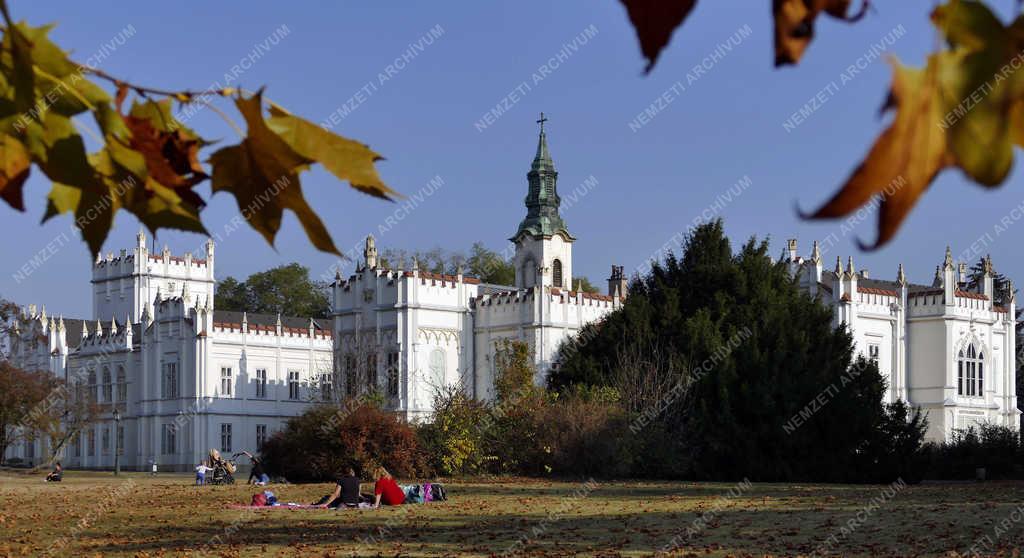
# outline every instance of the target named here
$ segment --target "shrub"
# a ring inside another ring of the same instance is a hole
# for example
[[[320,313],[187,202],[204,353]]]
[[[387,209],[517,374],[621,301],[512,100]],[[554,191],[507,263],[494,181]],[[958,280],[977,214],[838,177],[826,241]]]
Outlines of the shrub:
[[[472,475],[482,473],[486,457],[485,453],[484,436],[490,417],[485,404],[470,397],[461,388],[449,386],[438,393],[435,397],[432,421],[419,426],[417,432],[430,464],[434,470],[444,475]]]
[[[929,460],[928,478],[954,480],[965,480],[974,479],[976,468],[985,468],[987,478],[1020,478],[1022,471],[1017,463],[1021,453],[1021,444],[1019,432],[1009,427],[987,424],[983,424],[976,428],[972,427],[964,430],[956,430],[949,441],[941,444],[930,444],[928,448]]]
[[[293,482],[316,482],[333,480],[345,467],[352,466],[365,477],[378,465],[386,466],[395,476],[410,477],[428,473],[428,466],[414,429],[395,414],[384,411],[377,405],[363,401],[347,401],[341,407],[325,405],[317,406],[288,421],[284,429],[274,434],[260,450],[269,474],[283,476]]]
[[[639,447],[637,438],[630,432],[628,414],[614,398],[591,397],[574,394],[550,401],[543,409],[543,420],[539,421],[541,445],[548,450],[551,472],[564,475],[578,475],[608,477],[628,476],[632,472]]]

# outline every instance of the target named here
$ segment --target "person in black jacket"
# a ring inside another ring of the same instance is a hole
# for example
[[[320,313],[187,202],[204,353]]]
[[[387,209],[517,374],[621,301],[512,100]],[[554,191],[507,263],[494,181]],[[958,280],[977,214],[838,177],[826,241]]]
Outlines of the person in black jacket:
[[[265,473],[264,468],[260,459],[243,450],[241,453],[246,455],[252,461],[252,468],[248,479],[247,484],[255,484],[258,486],[262,486],[269,483],[269,478]]]
[[[337,508],[341,506],[350,507],[357,507],[361,501],[366,501],[366,497],[360,495],[360,482],[352,467],[348,467],[345,472],[345,475],[338,478],[336,482],[337,486],[332,494],[326,498],[324,503],[318,504],[322,507],[329,508]]]

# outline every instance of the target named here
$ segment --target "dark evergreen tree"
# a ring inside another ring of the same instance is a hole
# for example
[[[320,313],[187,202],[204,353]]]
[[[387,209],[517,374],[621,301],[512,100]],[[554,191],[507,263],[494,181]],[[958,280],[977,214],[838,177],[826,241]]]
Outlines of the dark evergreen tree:
[[[549,376],[549,386],[560,391],[577,384],[623,388],[630,384],[634,360],[647,360],[650,356],[623,348],[638,344],[660,355],[660,373],[674,376],[673,381],[643,382],[663,387],[635,402],[623,397],[633,412],[656,405],[656,417],[642,431],[671,432],[682,448],[669,456],[679,461],[684,475],[704,479],[799,480],[841,481],[874,480],[899,474],[898,468],[874,453],[900,448],[901,458],[908,461],[921,445],[920,416],[913,412],[901,431],[889,414],[901,412],[884,406],[885,384],[874,363],[863,360],[853,361],[853,342],[845,329],[834,327],[832,313],[825,305],[800,291],[785,265],[769,258],[767,241],[750,240],[734,256],[720,220],[696,228],[687,240],[680,257],[670,253],[664,262],[655,262],[647,275],[633,280],[624,308],[583,331],[578,342],[563,348],[565,356],[561,366]],[[879,441],[885,428],[907,438],[907,444],[892,445]],[[875,470],[864,469],[864,463],[874,464]]]

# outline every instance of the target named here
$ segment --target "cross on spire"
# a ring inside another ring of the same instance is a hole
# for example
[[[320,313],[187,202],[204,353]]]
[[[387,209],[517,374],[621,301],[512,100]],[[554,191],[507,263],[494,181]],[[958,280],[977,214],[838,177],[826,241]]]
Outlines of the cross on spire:
[[[548,120],[545,116],[543,112],[541,112],[540,115],[540,119],[536,121],[540,126],[540,130],[543,134],[544,130],[544,123]]]

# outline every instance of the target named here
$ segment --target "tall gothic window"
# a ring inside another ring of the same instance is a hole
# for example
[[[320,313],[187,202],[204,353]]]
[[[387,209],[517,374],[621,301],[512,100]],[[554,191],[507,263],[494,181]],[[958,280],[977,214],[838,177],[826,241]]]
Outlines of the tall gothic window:
[[[110,369],[104,366],[102,374],[102,402],[112,402],[113,400],[112,379]]]
[[[430,367],[432,387],[440,389],[445,385],[445,351],[439,348],[435,348],[431,354],[430,361]]]
[[[123,366],[118,366],[116,379],[117,385],[117,400],[121,402],[127,402],[127,383],[125,370]]]
[[[88,396],[94,401],[98,401],[97,382],[96,373],[95,369],[90,369],[88,375]]]
[[[399,379],[400,368],[399,361],[399,354],[396,350],[388,353],[387,358],[387,395],[391,397],[397,397],[399,394]]]
[[[961,349],[958,354],[958,361],[957,365],[958,373],[957,379],[958,395],[967,396],[982,396],[984,387],[984,356],[983,352],[977,351],[974,344],[970,343],[966,349]]]
[[[555,259],[552,266],[553,270],[553,285],[560,288],[563,286],[562,281],[563,278],[562,263],[559,259]]]
[[[179,388],[177,362],[167,362],[162,366],[164,367],[163,380],[163,399],[169,399],[176,398],[180,396]]]
[[[352,353],[346,353],[344,360],[345,386],[346,394],[350,396],[356,395],[358,391],[357,378],[357,365],[356,356]]]

